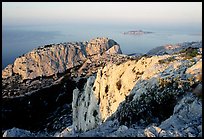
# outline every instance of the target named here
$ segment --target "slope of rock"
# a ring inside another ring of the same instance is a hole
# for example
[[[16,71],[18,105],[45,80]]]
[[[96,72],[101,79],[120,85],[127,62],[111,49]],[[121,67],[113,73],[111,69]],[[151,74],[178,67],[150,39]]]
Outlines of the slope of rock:
[[[172,116],[171,116],[160,124],[158,124],[154,123],[146,127],[135,125],[131,126],[133,127],[128,127],[124,125],[119,125],[117,119],[113,120],[108,120],[94,129],[81,133],[74,133],[73,130],[72,126],[67,127],[67,128],[60,133],[56,133],[54,137],[202,137],[202,102],[196,96],[191,93],[189,93],[184,95],[182,99],[178,102],[174,108]],[[28,131],[14,128],[14,129],[9,130],[5,131],[3,137],[20,137],[24,136],[28,137],[37,136],[43,136],[41,135],[32,133]]]
[[[153,56],[131,57],[113,53],[121,53],[117,45],[111,41],[103,41],[107,45],[102,45],[100,50],[95,47],[98,43],[98,38],[92,42],[88,47],[82,47],[81,51],[85,58],[84,62],[77,68],[71,68],[69,75],[58,77],[56,75],[56,80],[52,77],[56,85],[61,82],[65,82],[70,80],[63,80],[69,77],[75,77],[67,79],[73,79],[75,89],[73,90],[72,111],[73,121],[72,125],[65,128],[58,131],[54,136],[61,137],[87,137],[91,136],[98,137],[102,136],[107,137],[174,137],[202,137],[202,105],[201,101],[202,93],[202,53],[199,52],[199,49],[186,49],[179,53],[175,53],[171,55]],[[4,76],[11,75],[13,76],[12,84],[19,78],[20,75],[7,68]],[[25,133],[28,136],[42,136],[21,129],[20,135],[10,135],[13,136],[20,136]],[[63,93],[58,95],[54,100],[64,99]],[[90,45],[92,45],[98,54],[92,51]],[[10,136],[7,131],[11,130],[6,130],[4,136]],[[12,133],[18,132],[19,129],[13,129]],[[9,66],[13,68],[14,65]],[[106,51],[103,49],[109,49]],[[54,87],[55,89],[60,90]]]
[[[57,112],[58,107],[67,106],[64,104],[71,104],[72,100],[72,94],[73,90],[76,86],[80,86],[80,82],[79,78],[85,78],[96,72],[98,68],[104,65],[111,60],[114,62],[119,58],[116,54],[121,52],[119,45],[113,40],[106,38],[97,38],[92,40],[89,42],[78,42],[70,43],[72,42],[65,43],[46,45],[44,47],[40,47],[32,51],[17,58],[14,63],[7,66],[2,72],[2,116],[3,120],[2,124],[5,129],[12,127],[24,128],[30,130],[40,130],[44,127],[46,131],[52,131],[59,130],[65,126],[72,123],[61,124],[57,124],[61,121],[67,120],[71,122],[69,112],[60,119],[62,120],[54,120],[57,118],[49,115],[59,116],[58,115],[63,113]],[[71,111],[70,108],[62,108],[63,111]],[[108,54],[105,53],[114,46],[114,50],[110,50]],[[54,121],[56,125],[53,124]]]
[[[146,53],[148,54],[146,55],[160,55],[167,54],[171,54],[181,51],[181,50],[189,47],[196,48],[200,48],[202,49],[202,41],[198,41],[200,42],[187,42],[175,44],[170,44],[163,46],[161,46],[154,48]],[[199,50],[201,52],[202,54],[202,50]]]
[[[74,120],[73,118],[73,130],[75,133],[93,129],[99,127],[108,119],[117,119],[119,125],[126,125],[128,128],[135,124],[144,127],[152,123],[159,124],[169,118],[173,114],[173,109],[181,98],[185,96],[186,92],[192,91],[193,87],[199,84],[203,80],[196,77],[202,74],[202,59],[201,55],[197,55],[194,59],[195,61],[188,59],[179,54],[169,55],[147,57],[143,57],[138,60],[131,60],[118,65],[114,64],[110,64],[98,71],[96,77],[90,77],[83,90],[78,89],[74,90],[73,103],[72,102]],[[201,120],[197,123],[200,124]],[[198,107],[199,109],[203,106]]]

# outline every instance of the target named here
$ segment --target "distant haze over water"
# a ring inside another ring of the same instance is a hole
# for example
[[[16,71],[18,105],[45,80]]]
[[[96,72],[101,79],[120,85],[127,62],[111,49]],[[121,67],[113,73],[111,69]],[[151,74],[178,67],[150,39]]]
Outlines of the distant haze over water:
[[[130,24],[117,25],[111,24],[87,24],[76,24],[57,25],[39,26],[2,26],[2,69],[7,65],[13,63],[15,59],[19,56],[32,50],[38,47],[46,44],[66,42],[81,41],[88,41],[91,39],[98,37],[107,37],[112,39],[119,43],[124,54],[137,53],[147,53],[150,49],[167,44],[171,44],[180,43],[187,41],[198,41],[202,40],[202,29],[198,27],[194,26],[185,26],[180,25],[176,26],[163,26]],[[123,32],[134,31],[135,30],[140,30],[154,32],[151,34],[146,34],[137,36],[131,35],[124,35]]]

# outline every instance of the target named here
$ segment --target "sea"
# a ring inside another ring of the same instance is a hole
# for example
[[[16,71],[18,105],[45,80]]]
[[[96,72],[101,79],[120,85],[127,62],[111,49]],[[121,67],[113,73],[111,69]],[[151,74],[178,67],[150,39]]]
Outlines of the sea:
[[[91,24],[92,25],[79,23],[79,24],[52,25],[48,25],[18,26],[2,26],[2,69],[4,69],[8,64],[12,64],[16,58],[40,46],[48,44],[56,44],[64,42],[77,42],[88,41],[91,39],[99,37],[106,37],[115,40],[120,46],[123,53],[124,54],[140,53],[145,54],[150,50],[156,47],[161,46],[168,44],[173,44],[185,42],[198,41],[202,41],[202,29],[194,27],[195,28],[184,27],[186,26],[172,27],[159,27],[161,26],[154,27],[146,25],[142,26],[135,24],[117,25],[101,24],[97,25]],[[124,35],[122,32],[133,31],[136,30],[141,30],[150,32],[154,32],[150,34],[138,35]]]

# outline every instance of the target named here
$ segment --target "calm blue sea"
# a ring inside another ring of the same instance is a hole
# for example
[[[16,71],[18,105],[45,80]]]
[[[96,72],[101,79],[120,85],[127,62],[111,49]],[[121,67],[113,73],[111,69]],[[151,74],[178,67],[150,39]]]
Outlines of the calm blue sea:
[[[151,49],[155,47],[160,46],[167,44],[181,43],[187,41],[198,41],[202,40],[202,36],[201,32],[203,32],[198,28],[193,28],[177,27],[161,28],[159,27],[155,28],[148,26],[124,25],[90,25],[71,24],[67,25],[60,25],[40,26],[27,26],[19,27],[21,26],[16,27],[2,26],[2,69],[9,64],[14,62],[15,58],[36,48],[43,45],[53,43],[69,42],[70,41],[74,42],[79,41],[87,41],[93,38],[100,37],[107,37],[112,39],[119,43],[124,54],[139,53],[146,53]],[[125,35],[121,33],[132,30],[139,30],[155,32],[152,34],[147,34],[139,36],[129,35]]]

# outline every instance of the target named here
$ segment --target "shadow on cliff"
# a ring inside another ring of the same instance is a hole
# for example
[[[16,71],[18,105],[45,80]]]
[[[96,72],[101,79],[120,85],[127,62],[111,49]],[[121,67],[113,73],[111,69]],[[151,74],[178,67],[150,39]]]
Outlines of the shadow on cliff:
[[[66,79],[66,80],[56,85],[52,85],[51,87],[45,88],[42,89],[34,92],[29,95],[25,95],[21,97],[7,98],[2,98],[2,125],[3,129],[7,129],[9,128],[16,127],[33,131],[40,130],[40,129],[45,122],[48,115],[59,107],[64,105],[65,104],[70,104],[72,101],[72,92],[73,90],[76,86],[76,82],[70,79]],[[70,112],[71,114],[71,109]]]

